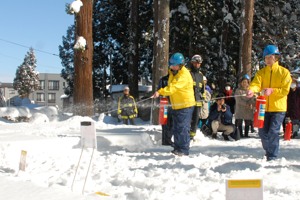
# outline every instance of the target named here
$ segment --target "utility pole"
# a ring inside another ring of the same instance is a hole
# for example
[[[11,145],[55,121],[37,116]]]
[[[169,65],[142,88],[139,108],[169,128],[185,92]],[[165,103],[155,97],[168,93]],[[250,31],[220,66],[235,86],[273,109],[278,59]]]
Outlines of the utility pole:
[[[81,0],[83,4],[80,10],[76,15],[75,19],[76,27],[76,41],[79,37],[83,37],[86,41],[86,48],[83,50],[78,49],[74,51],[74,67],[75,71],[74,76],[74,114],[82,116],[91,116],[94,114],[93,97],[92,67],[93,63],[93,48],[92,27],[93,5],[93,1],[89,0]]]

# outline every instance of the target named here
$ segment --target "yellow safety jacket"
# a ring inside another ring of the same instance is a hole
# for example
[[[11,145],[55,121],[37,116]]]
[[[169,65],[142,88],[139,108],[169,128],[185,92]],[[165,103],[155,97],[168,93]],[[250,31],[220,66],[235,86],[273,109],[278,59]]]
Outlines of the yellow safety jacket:
[[[266,112],[285,112],[287,108],[287,96],[290,90],[290,85],[292,81],[289,70],[279,65],[276,61],[272,66],[273,67],[267,66],[258,71],[255,76],[253,80],[250,84],[249,89],[254,92],[261,92],[263,89],[268,88],[273,88],[273,92],[270,96],[266,97],[267,101],[266,104]]]
[[[123,119],[133,118],[137,117],[138,112],[135,101],[133,97],[129,95],[129,96],[124,95],[120,97],[118,103],[118,114],[122,116],[120,117]]]
[[[191,107],[195,105],[195,101],[193,85],[193,80],[191,75],[187,68],[184,65],[178,72],[175,76],[169,69],[169,73],[168,86],[165,87],[158,90],[158,93],[163,96],[169,96],[172,105],[172,109],[176,110]]]

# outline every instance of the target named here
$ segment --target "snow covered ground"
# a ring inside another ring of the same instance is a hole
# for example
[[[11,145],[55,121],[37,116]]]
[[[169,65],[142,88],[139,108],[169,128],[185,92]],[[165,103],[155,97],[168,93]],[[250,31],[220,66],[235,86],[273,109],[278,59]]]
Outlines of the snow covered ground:
[[[137,126],[119,124],[116,119],[108,116],[96,118],[63,115],[50,108],[20,109],[10,110],[6,108],[0,108],[0,116],[9,115],[15,117],[24,114],[31,117],[32,121],[16,123],[0,118],[0,199],[11,200],[58,200],[123,199],[137,200],[146,199],[156,200],[167,199],[180,200],[184,199],[195,200],[221,200],[226,198],[226,180],[237,179],[262,179],[264,200],[291,200],[300,199],[300,189],[299,185],[300,175],[300,139],[294,139],[290,141],[281,140],[280,159],[270,162],[266,162],[263,157],[264,153],[256,133],[250,134],[251,138],[247,139],[242,139],[236,142],[210,139],[206,137],[199,131],[190,151],[190,156],[178,157],[171,154],[171,147],[161,145],[161,127],[152,125],[137,119]],[[94,121],[96,129],[97,148],[94,153],[84,190],[84,195],[82,192],[91,156],[93,152],[92,149],[84,149],[75,180],[74,176],[81,152],[80,127],[80,121]],[[19,164],[22,149],[27,152],[25,171],[19,171]]]

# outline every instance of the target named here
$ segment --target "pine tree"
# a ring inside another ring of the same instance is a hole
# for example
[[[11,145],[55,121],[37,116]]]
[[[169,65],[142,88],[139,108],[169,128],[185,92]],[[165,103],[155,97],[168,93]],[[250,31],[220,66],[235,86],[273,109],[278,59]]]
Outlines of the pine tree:
[[[38,73],[35,71],[37,64],[36,66],[37,61],[34,52],[33,48],[30,48],[26,55],[25,56],[23,63],[17,68],[16,73],[16,77],[14,78],[13,85],[14,89],[18,91],[18,93],[22,98],[26,97],[30,96],[28,95],[38,89],[39,83]]]
[[[74,74],[74,49],[73,49],[75,42],[75,27],[76,26],[72,25],[68,27],[67,34],[66,36],[63,36],[62,41],[63,44],[59,46],[59,58],[60,56],[62,66],[64,67],[61,71],[61,76],[66,80],[68,87],[69,85],[68,91],[65,91],[66,94],[73,95]]]
[[[300,18],[300,4],[299,0],[278,1],[266,0],[255,0],[255,10],[253,32],[254,33],[253,42],[254,57],[255,65],[262,67],[264,66],[263,58],[262,55],[264,47],[269,44],[274,44],[278,46],[281,54],[281,64],[291,70],[295,68],[300,65],[299,59],[300,57],[299,51],[300,53],[300,24],[296,22],[298,22]]]

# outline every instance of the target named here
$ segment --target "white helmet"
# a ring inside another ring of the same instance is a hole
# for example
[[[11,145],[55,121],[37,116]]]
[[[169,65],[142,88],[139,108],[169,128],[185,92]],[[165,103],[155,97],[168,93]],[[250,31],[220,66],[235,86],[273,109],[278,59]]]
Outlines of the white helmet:
[[[125,86],[123,90],[128,90],[129,91],[130,90],[128,86]]]
[[[193,62],[202,63],[203,60],[201,56],[199,55],[195,55],[191,58],[191,62]]]

